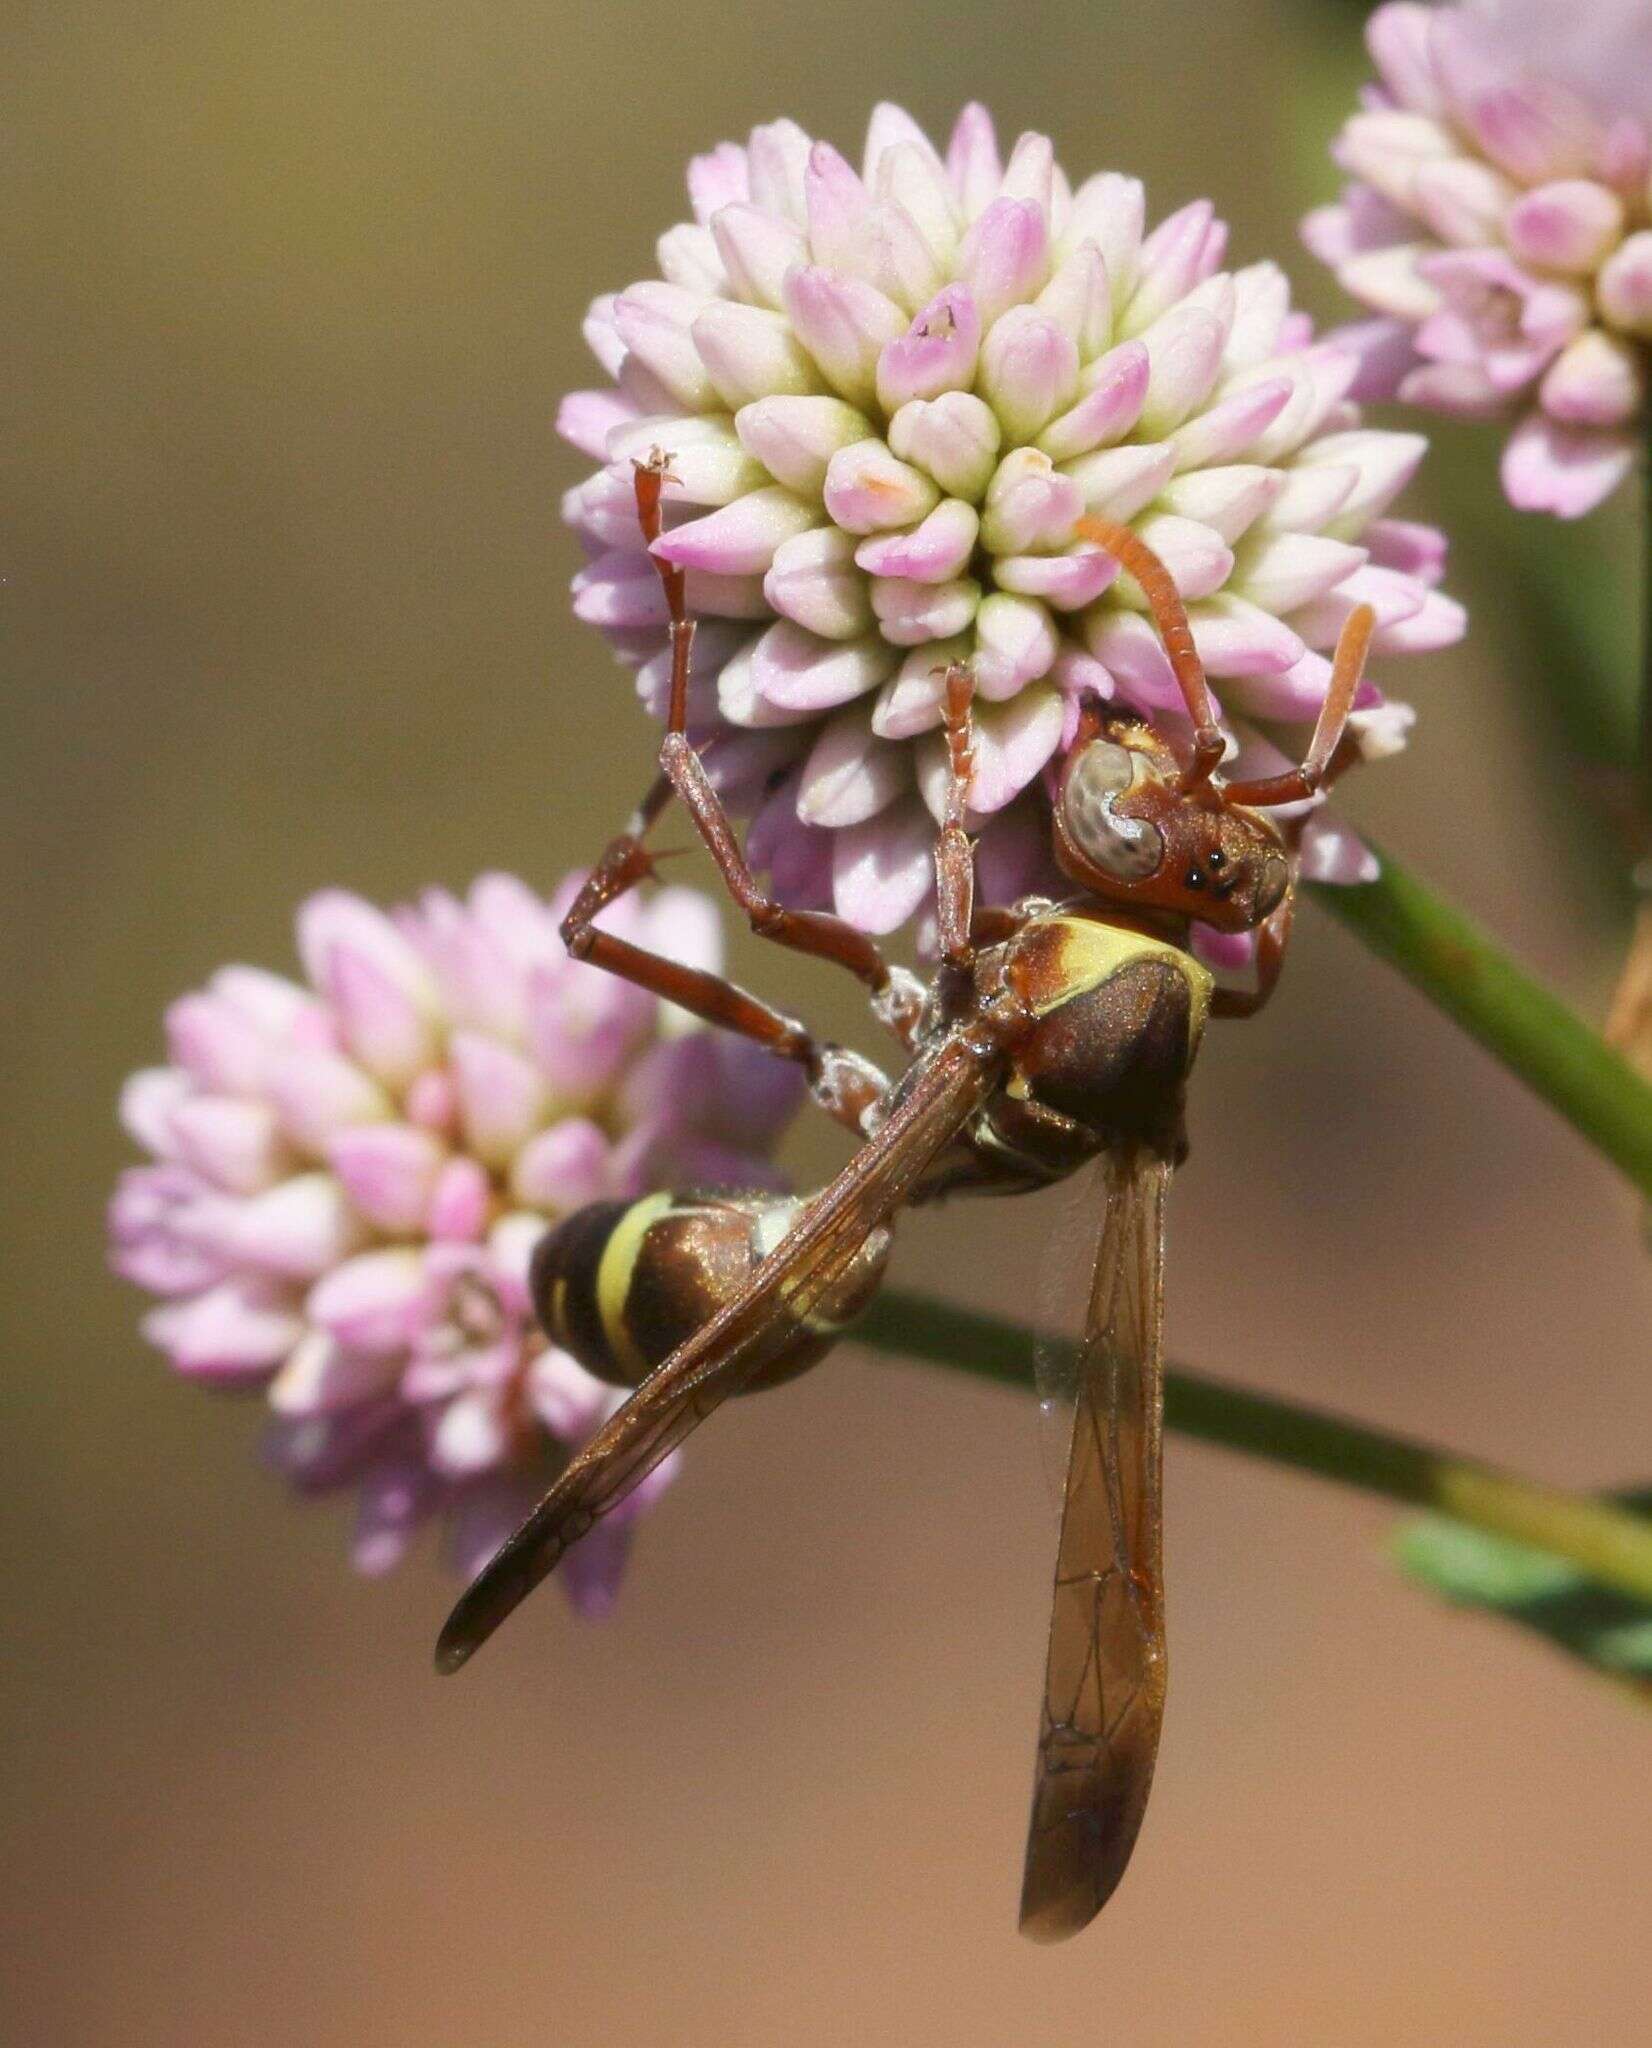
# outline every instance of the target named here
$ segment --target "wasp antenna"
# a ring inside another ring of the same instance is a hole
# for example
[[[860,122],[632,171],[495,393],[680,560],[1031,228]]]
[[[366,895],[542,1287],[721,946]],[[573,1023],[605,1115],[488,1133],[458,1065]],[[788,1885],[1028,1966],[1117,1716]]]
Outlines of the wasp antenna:
[[[1195,647],[1187,613],[1168,567],[1130,527],[1097,515],[1085,515],[1076,522],[1075,531],[1112,554],[1140,585],[1156,624],[1194,729],[1192,759],[1179,780],[1184,794],[1205,785],[1225,752],[1225,741],[1216,720],[1205,674]]]
[[[1249,806],[1267,806],[1299,801],[1316,793],[1327,782],[1329,769],[1341,746],[1375,627],[1375,611],[1364,602],[1353,609],[1342,627],[1333,661],[1332,672],[1307,754],[1299,767],[1271,777],[1228,783],[1223,792],[1228,801]]]
[[[1358,604],[1345,621],[1335,651],[1331,679],[1301,771],[1317,785],[1342,738],[1357,692],[1376,622],[1375,610],[1369,603]]]

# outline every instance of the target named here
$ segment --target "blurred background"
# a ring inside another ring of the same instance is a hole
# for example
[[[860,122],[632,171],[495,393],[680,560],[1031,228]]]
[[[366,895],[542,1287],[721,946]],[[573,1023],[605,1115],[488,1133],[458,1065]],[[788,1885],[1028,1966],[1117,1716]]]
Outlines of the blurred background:
[[[1056,1952],[1022,1944],[1013,1920],[1053,1540],[1028,1398],[858,1354],[719,1421],[646,1531],[616,1620],[584,1626],[548,1596],[459,1684],[432,1679],[428,1649],[453,1589],[433,1556],[373,1584],[346,1569],[344,1506],[298,1509],[253,1459],[253,1409],[177,1383],[137,1336],[138,1297],[104,1274],[102,1205],[128,1150],[112,1114],[120,1078],[158,1053],[161,1006],[230,957],[291,968],[291,908],[327,881],[388,901],[502,865],[547,884],[607,837],[641,783],[651,738],[602,646],[570,618],[557,496],[579,469],[550,433],[556,396],[589,377],[577,323],[588,298],[648,271],[689,153],[781,112],[856,149],[871,102],[893,96],[942,133],[965,97],[1052,134],[1067,165],[1144,174],[1154,217],[1206,191],[1232,220],[1238,260],[1278,253],[1321,312],[1338,311],[1294,239],[1298,213],[1334,187],[1322,149],[1361,75],[1358,8],[1299,0],[1002,8],[928,0],[702,12],[639,0],[577,10],[562,0],[158,0],[144,8],[14,6],[0,259],[13,308],[4,407],[8,952],[5,1421],[6,2038],[27,2046],[505,2048],[591,2037],[689,2044],[1127,2040],[1144,2048],[1292,2042],[1545,2048],[1642,2038],[1646,1995],[1645,1713],[1529,1636],[1439,1607],[1393,1571],[1381,1506],[1184,1443],[1169,1448],[1173,1687],[1158,1789],[1129,1883],[1088,1936]],[[1170,1343],[1202,1367],[1581,1485],[1646,1476],[1651,1276],[1625,1189],[1571,1134],[1312,908],[1280,998],[1257,1026],[1215,1036],[1194,1089],[1194,1153],[1173,1201]],[[1573,534],[1521,532],[1495,490],[1493,436],[1447,434],[1414,502],[1453,526],[1471,644],[1406,668],[1423,719],[1412,751],[1350,793],[1350,809],[1597,1017],[1624,941],[1615,847],[1568,755],[1606,745],[1630,698],[1636,537],[1627,505]],[[924,1219],[907,1230],[901,1277],[989,1307],[1025,1306],[1052,1210],[1031,1202]],[[1540,578],[1562,585],[1581,631],[1563,666],[1534,634]],[[797,969],[793,999],[854,1030],[830,976]],[[801,1126],[790,1157],[802,1176],[835,1162],[836,1141]]]

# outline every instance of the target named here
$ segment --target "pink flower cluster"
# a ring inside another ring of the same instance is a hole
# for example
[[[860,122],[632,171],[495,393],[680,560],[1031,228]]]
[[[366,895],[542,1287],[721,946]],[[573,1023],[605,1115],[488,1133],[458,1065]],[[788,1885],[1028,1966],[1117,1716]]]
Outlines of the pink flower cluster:
[[[1384,394],[1466,418],[1514,421],[1501,465],[1505,491],[1515,506],[1572,519],[1596,507],[1629,475],[1644,429],[1652,310],[1652,8],[1608,0],[1573,10],[1527,0],[1488,0],[1478,8],[1388,4],[1373,14],[1366,38],[1381,81],[1342,130],[1334,154],[1352,179],[1339,202],[1308,217],[1304,238],[1351,293],[1383,318],[1372,351],[1387,362]]]
[[[421,1522],[446,1518],[460,1570],[474,1572],[532,1502],[560,1451],[586,1437],[621,1399],[538,1333],[525,1285],[531,1249],[549,1221],[593,1199],[632,1196],[662,1185],[773,1185],[765,1156],[799,1097],[795,1070],[736,1040],[695,1029],[646,994],[567,957],[556,930],[576,880],[549,904],[513,877],[482,878],[463,901],[437,890],[390,916],[339,890],[311,897],[296,920],[306,986],[254,967],[229,966],[167,1012],[170,1064],[134,1075],[121,1101],[125,1126],[153,1160],[122,1175],[108,1218],[115,1270],[162,1299],[143,1326],[181,1374],[215,1387],[261,1389],[273,1415],[272,1460],[306,1492],[353,1486],[360,1500],[355,1562],[372,1573],[397,1563]],[[706,967],[721,964],[715,908],[694,891],[671,889],[618,904],[602,920],[639,943]],[[592,1611],[611,1600],[635,1515],[661,1483],[658,1476],[571,1555],[563,1578],[574,1601]]]
[[[986,894],[1001,901],[1045,880],[1049,839],[1044,774],[1074,731],[1084,698],[1119,698],[1173,723],[1181,700],[1140,589],[1079,527],[1086,514],[1129,524],[1165,561],[1190,609],[1194,638],[1250,772],[1282,760],[1268,736],[1312,721],[1324,698],[1330,646],[1357,602],[1376,607],[1378,661],[1451,643],[1463,631],[1462,609],[1442,594],[1443,537],[1389,512],[1427,443],[1362,425],[1353,392],[1367,369],[1360,336],[1314,338],[1274,263],[1225,269],[1227,229],[1199,199],[1149,229],[1142,184],[1110,171],[1072,187],[1044,135],[1025,133],[1005,158],[985,110],[966,107],[943,155],[905,112],[885,104],[873,113],[860,168],[784,119],[690,163],[692,219],[660,238],[659,275],[593,304],[586,332],[611,385],[566,399],[559,429],[600,467],[564,501],[589,558],[574,582],[576,613],[605,632],[658,715],[666,686],[663,595],[634,518],[632,464],[659,449],[672,457],[660,557],[686,570],[688,607],[701,622],[688,715],[732,806],[751,816],[750,855],[790,902],[834,907],[864,930],[890,931],[924,912],[946,775],[939,669],[966,659],[976,674],[978,743],[972,803]],[[1351,837],[1316,819],[1304,847],[1309,873],[1336,880],[1370,873],[1369,858]],[[1367,685],[1353,723],[1369,755],[1401,745],[1410,714]]]

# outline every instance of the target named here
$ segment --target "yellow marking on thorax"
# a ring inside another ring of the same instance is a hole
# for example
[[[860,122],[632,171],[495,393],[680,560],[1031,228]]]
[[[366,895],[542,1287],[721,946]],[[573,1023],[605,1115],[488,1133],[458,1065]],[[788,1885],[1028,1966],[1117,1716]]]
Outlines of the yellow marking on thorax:
[[[667,1190],[637,1201],[620,1217],[601,1254],[596,1275],[596,1302],[601,1325],[616,1364],[639,1380],[649,1369],[649,1364],[632,1339],[625,1318],[625,1308],[634,1269],[648,1229],[673,1206],[674,1196]]]
[[[1063,986],[1037,1012],[1042,1015],[1074,997],[1100,986],[1128,964],[1144,958],[1156,958],[1172,963],[1187,981],[1191,1002],[1189,1035],[1190,1049],[1198,1046],[1206,1023],[1214,984],[1211,974],[1191,953],[1173,943],[1130,928],[1086,918],[1052,915],[1047,922],[1060,931]]]

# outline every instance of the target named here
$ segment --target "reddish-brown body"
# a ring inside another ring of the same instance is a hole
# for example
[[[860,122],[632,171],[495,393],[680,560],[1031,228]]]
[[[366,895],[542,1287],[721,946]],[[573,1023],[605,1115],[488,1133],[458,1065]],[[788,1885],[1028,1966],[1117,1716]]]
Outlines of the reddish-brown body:
[[[1077,896],[976,911],[967,801],[974,760],[970,670],[956,664],[945,677],[950,782],[935,853],[940,962],[929,986],[887,963],[870,937],[825,913],[792,911],[762,892],[685,729],[691,642],[681,572],[663,566],[674,652],[669,720],[657,777],[629,830],[610,845],[563,924],[570,951],[802,1065],[816,1101],[862,1142],[854,1158],[814,1197],[661,1195],[580,1213],[553,1232],[534,1263],[535,1296],[548,1331],[597,1371],[640,1387],[582,1451],[457,1605],[437,1648],[440,1669],[455,1670],[577,1541],[724,1399],[788,1377],[818,1360],[878,1284],[899,1208],[961,1192],[1019,1192],[1103,1161],[1107,1196],[1072,1400],[1073,1426],[1022,1900],[1022,1928],[1041,1941],[1068,1935],[1095,1915],[1121,1877],[1142,1820],[1156,1755],[1165,1681],[1160,1515],[1162,1212],[1169,1173],[1185,1152],[1182,1093],[1209,1014],[1246,1015],[1268,997],[1284,953],[1293,903],[1288,838],[1258,807],[1302,802],[1355,757],[1341,739],[1373,620],[1362,606],[1346,627],[1324,707],[1302,768],[1248,783],[1215,780],[1225,744],[1169,572],[1127,528],[1089,519],[1079,529],[1135,576],[1157,618],[1192,728],[1186,762],[1150,724],[1112,707],[1088,706],[1057,781],[1052,847]],[[761,936],[854,973],[907,1058],[896,1080],[729,982],[649,954],[595,925],[598,912],[651,872],[645,833],[673,796],[684,804],[736,903]],[[1217,989],[1186,947],[1191,920],[1258,936],[1255,990]],[[649,542],[658,537],[663,457],[638,469],[638,509]]]

